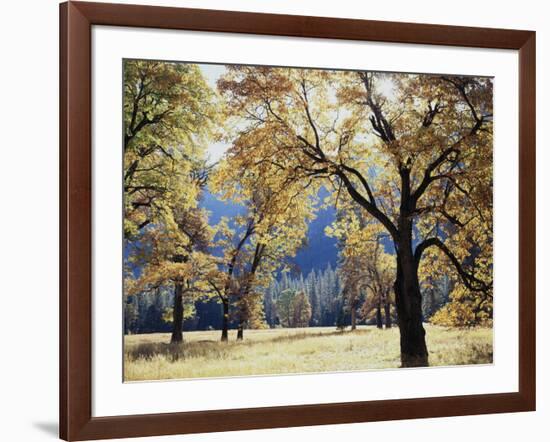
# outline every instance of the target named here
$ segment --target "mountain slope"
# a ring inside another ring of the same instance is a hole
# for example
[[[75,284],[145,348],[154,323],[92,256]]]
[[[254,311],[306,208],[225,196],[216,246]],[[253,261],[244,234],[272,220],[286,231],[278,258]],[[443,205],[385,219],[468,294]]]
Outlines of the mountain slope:
[[[335,211],[333,207],[324,209],[318,211],[315,219],[311,222],[309,226],[306,244],[297,254],[292,260],[296,264],[298,271],[306,275],[313,269],[325,269],[329,262],[333,268],[336,266],[338,251],[336,247],[337,243],[335,239],[325,235],[324,231],[325,227],[331,224],[335,218]],[[230,218],[240,213],[242,209],[239,205],[217,199],[216,196],[206,191],[199,205],[210,212],[210,224],[213,225],[219,222],[223,215]],[[320,196],[322,197],[326,196],[326,191],[322,190]]]

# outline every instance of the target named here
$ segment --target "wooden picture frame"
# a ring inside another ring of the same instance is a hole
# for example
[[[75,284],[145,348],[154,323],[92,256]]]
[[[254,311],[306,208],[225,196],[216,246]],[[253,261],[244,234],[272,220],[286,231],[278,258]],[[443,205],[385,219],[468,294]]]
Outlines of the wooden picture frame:
[[[525,31],[283,15],[96,3],[67,2],[60,5],[60,437],[66,440],[114,438],[330,424],[526,411],[535,410],[535,80],[535,32]],[[92,417],[92,233],[91,30],[93,25],[119,26],[353,40],[506,49],[519,51],[519,303],[519,391],[507,393],[305,405],[124,416]]]

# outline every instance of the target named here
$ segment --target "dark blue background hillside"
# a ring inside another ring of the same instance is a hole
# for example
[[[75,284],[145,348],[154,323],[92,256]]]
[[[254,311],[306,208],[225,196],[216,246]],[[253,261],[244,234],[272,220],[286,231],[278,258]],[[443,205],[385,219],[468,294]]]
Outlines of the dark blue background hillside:
[[[315,219],[311,222],[309,226],[306,245],[302,248],[292,260],[297,265],[297,271],[306,275],[313,269],[325,269],[329,263],[334,268],[336,267],[338,251],[336,246],[337,242],[334,238],[326,236],[324,232],[325,227],[331,224],[335,219],[335,209],[331,207],[317,211]],[[239,205],[217,199],[215,195],[205,192],[201,201],[200,206],[210,212],[209,220],[211,225],[217,224],[223,216],[230,218],[240,213],[242,209]],[[322,190],[320,195],[323,199],[327,194],[326,190]]]
[[[334,268],[336,267],[338,251],[337,248],[337,242],[335,238],[329,237],[324,233],[325,227],[331,224],[335,219],[335,209],[331,207],[319,211],[316,218],[310,223],[307,238],[307,243],[305,247],[299,251],[294,259],[295,264],[299,267],[299,271],[306,276],[312,269],[325,269],[329,264]]]

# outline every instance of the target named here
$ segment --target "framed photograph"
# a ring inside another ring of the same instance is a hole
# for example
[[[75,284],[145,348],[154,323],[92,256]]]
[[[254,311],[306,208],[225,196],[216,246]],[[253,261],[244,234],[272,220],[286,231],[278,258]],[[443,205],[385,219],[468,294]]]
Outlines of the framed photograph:
[[[60,229],[60,437],[68,441],[525,411],[535,410],[535,32],[525,31],[97,3],[68,2],[60,5]]]

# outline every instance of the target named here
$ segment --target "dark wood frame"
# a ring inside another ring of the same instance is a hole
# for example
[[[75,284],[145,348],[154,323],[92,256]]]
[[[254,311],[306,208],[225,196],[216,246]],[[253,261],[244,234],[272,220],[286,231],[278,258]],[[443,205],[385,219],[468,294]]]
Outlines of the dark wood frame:
[[[535,74],[535,32],[525,31],[313,17],[96,3],[68,2],[60,5],[60,437],[66,440],[79,440],[315,425],[525,411],[535,410]],[[519,163],[520,188],[519,213],[519,392],[446,397],[307,405],[106,417],[92,417],[91,266],[92,229],[91,220],[92,185],[91,178],[91,25],[105,25],[288,36],[507,49],[519,51]]]

